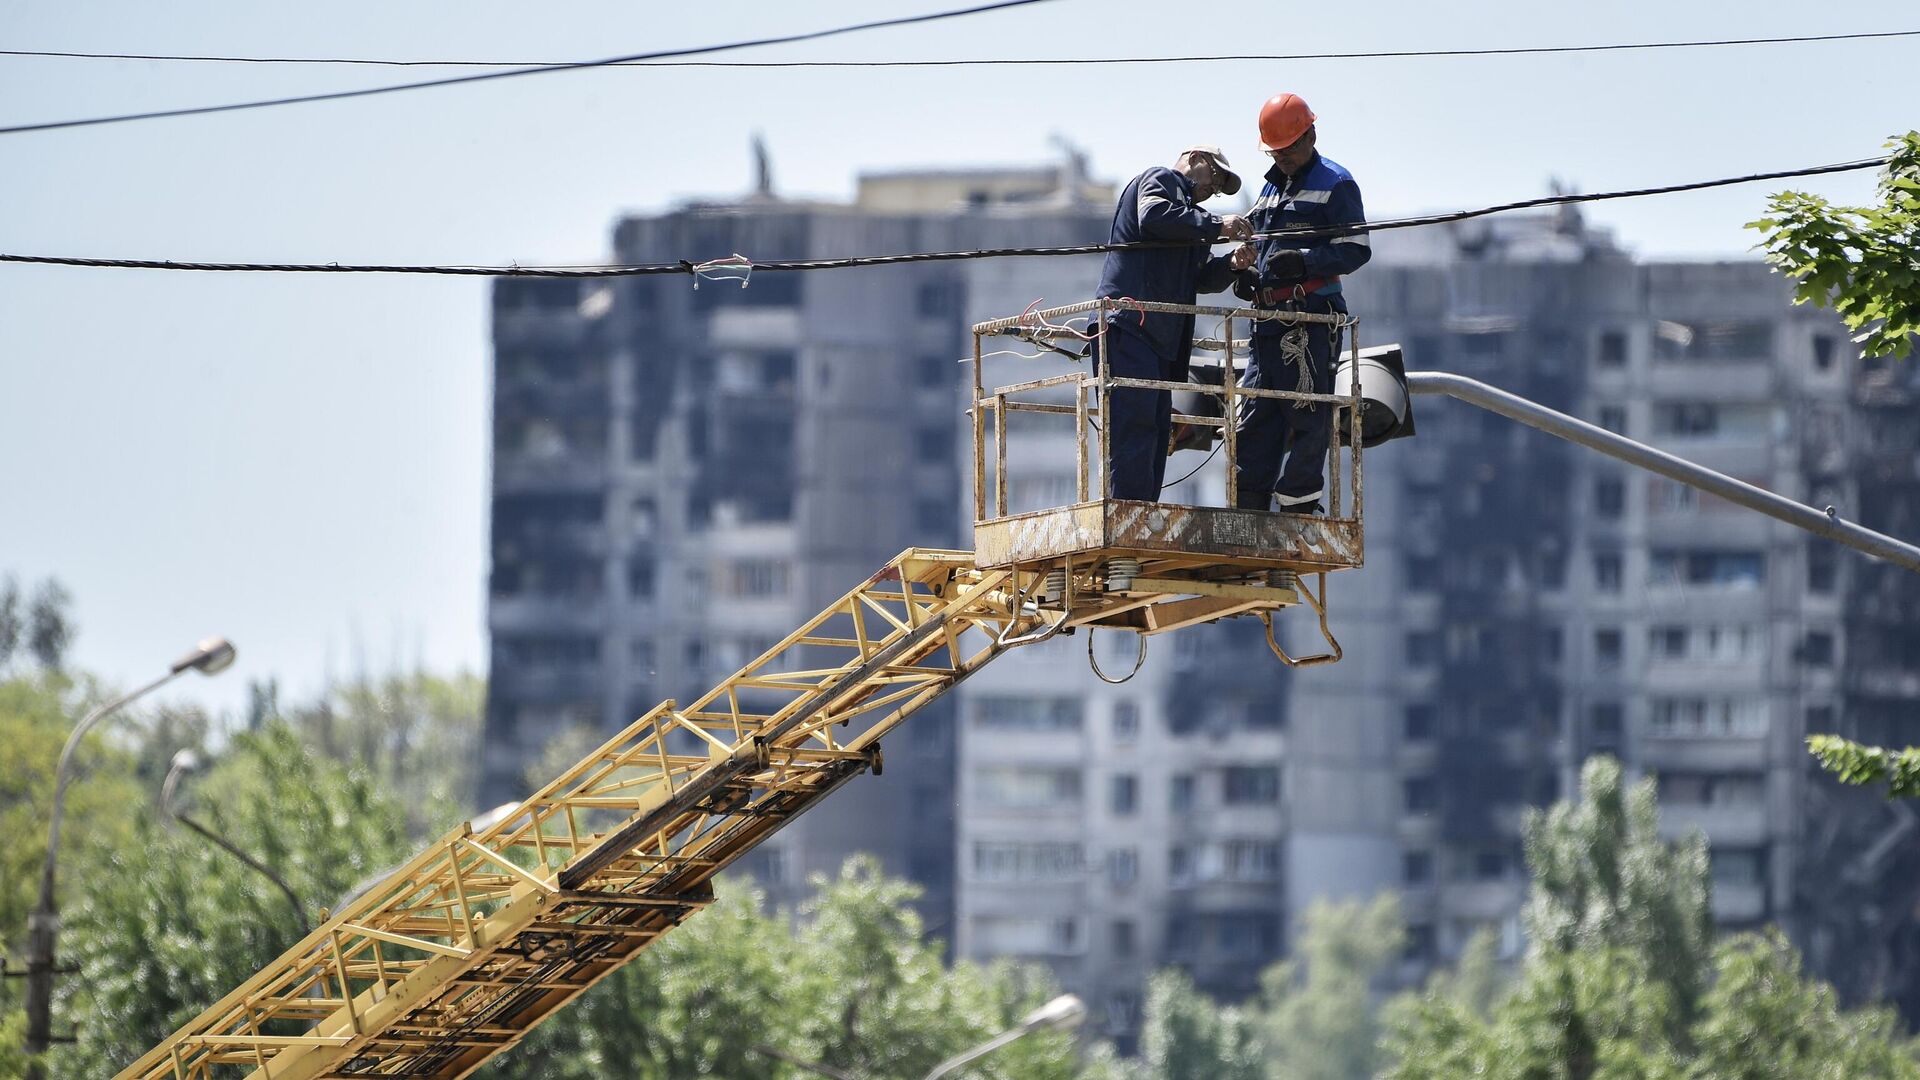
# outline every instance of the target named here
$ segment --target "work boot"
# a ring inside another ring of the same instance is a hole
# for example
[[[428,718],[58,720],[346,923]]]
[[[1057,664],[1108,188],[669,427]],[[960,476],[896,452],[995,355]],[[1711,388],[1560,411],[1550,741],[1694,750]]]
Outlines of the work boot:
[[[1324,507],[1320,502],[1316,501],[1312,503],[1285,505],[1279,505],[1275,507],[1275,512],[1314,516],[1324,515]]]

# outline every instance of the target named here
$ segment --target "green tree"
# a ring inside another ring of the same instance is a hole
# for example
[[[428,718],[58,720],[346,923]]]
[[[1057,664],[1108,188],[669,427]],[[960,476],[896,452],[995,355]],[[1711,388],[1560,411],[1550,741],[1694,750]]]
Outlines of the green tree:
[[[1651,779],[1626,789],[1618,761],[1604,756],[1590,759],[1582,769],[1580,802],[1562,802],[1546,812],[1530,811],[1525,826],[1526,855],[1534,878],[1524,916],[1532,952],[1559,956],[1582,949],[1620,949],[1642,958],[1651,978],[1671,992],[1674,1007],[1667,1035],[1678,1038],[1692,1021],[1710,964],[1713,930],[1706,842],[1697,834],[1669,846],[1659,837],[1657,792]]]
[[[1266,1070],[1258,1018],[1242,1008],[1219,1005],[1196,989],[1188,975],[1169,969],[1151,976],[1143,1018],[1139,1058],[1121,1061],[1104,1052],[1095,1055],[1087,1072],[1088,1080],[1264,1080]]]
[[[387,792],[406,792],[407,826],[417,836],[431,836],[463,817],[470,805],[485,692],[484,681],[464,671],[451,677],[422,672],[388,674],[343,684],[312,704],[279,711],[276,689],[269,687],[256,698],[261,714],[282,717],[323,757],[369,771]]]
[[[136,822],[133,835],[95,869],[67,918],[64,953],[81,970],[62,984],[61,1012],[76,1026],[78,1042],[51,1055],[56,1077],[109,1076],[295,942],[301,933],[278,889],[256,872],[191,833],[170,833],[144,816]],[[402,859],[410,850],[402,804],[379,791],[371,775],[319,757],[286,726],[272,723],[258,732],[241,735],[195,788],[195,815],[281,875],[312,911],[331,904],[366,877]]]
[[[613,1075],[649,1080],[688,1078],[801,1080],[811,1074],[755,1049],[760,1046],[869,1080],[917,1080],[941,1061],[1008,1028],[1053,992],[1047,980],[1025,970],[964,964],[943,968],[938,945],[924,941],[912,904],[917,887],[882,875],[875,861],[851,859],[836,878],[816,880],[817,897],[795,915],[764,911],[762,896],[742,882],[722,880],[714,902],[479,1073],[490,1080],[585,1080]],[[1035,1033],[968,1068],[969,1078],[1066,1080],[1075,1074],[1072,1041],[1064,1033]]]
[[[1296,956],[1269,969],[1262,977],[1261,1026],[1267,1051],[1267,1075],[1277,1080],[1354,1080],[1375,1075],[1378,1040],[1372,987],[1399,962],[1407,938],[1397,896],[1385,892],[1369,903],[1315,904],[1304,913]]]
[[[1837,1008],[1832,988],[1805,976],[1791,946],[1778,936],[1741,935],[1713,947],[1704,921],[1709,872],[1697,841],[1661,845],[1650,783],[1623,790],[1617,764],[1596,760],[1583,769],[1583,801],[1529,821],[1527,854],[1535,876],[1526,916],[1534,939],[1512,989],[1482,1014],[1461,997],[1435,991],[1394,1004],[1389,1023],[1387,1080],[1439,1080],[1466,1075],[1489,1080],[1827,1080],[1920,1080],[1920,1068],[1886,1010],[1846,1013]]]
[[[1879,203],[1871,206],[1837,206],[1822,197],[1791,191],[1775,195],[1769,202],[1768,215],[1747,226],[1761,232],[1767,259],[1796,282],[1795,301],[1833,308],[1856,334],[1864,356],[1907,357],[1915,334],[1920,334],[1920,132],[1911,131],[1888,142],[1889,162],[1878,185]]]

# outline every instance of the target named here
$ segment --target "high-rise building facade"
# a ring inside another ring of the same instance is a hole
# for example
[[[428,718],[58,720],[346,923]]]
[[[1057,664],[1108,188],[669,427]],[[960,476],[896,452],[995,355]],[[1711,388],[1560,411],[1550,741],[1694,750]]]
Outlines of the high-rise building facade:
[[[670,697],[686,705],[905,549],[965,544],[955,452],[961,418],[969,263],[950,262],[819,273],[756,273],[746,282],[676,276],[587,281],[502,279],[494,295],[495,376],[490,596],[491,668],[483,774],[484,802],[513,799],[606,734]],[[1062,167],[864,175],[854,204],[787,202],[763,190],[748,198],[620,221],[613,240],[619,262],[655,262],[743,253],[759,261],[1078,241],[1104,225],[1111,196],[1071,161]],[[923,883],[931,931],[947,937],[954,827],[950,705],[935,703],[887,746],[885,775],[846,788],[746,860],[777,903],[802,899],[809,875],[832,871],[857,851]]]
[[[1312,901],[1400,891],[1413,932],[1403,977],[1413,982],[1488,927],[1515,953],[1526,877],[1519,840],[1524,810],[1567,795],[1586,756],[1609,752],[1657,781],[1669,829],[1702,828],[1712,842],[1716,916],[1729,928],[1783,922],[1824,970],[1859,992],[1902,986],[1920,950],[1910,893],[1920,816],[1841,794],[1811,772],[1802,737],[1826,728],[1903,744],[1920,694],[1920,602],[1907,575],[1780,524],[1453,401],[1418,398],[1419,436],[1367,454],[1367,567],[1331,577],[1332,625],[1346,647],[1343,663],[1289,674],[1244,619],[1155,639],[1137,676],[1112,686],[1089,673],[1082,635],[1013,652],[913,719],[886,747],[886,774],[850,785],[746,861],[779,903],[801,899],[808,878],[863,850],[926,886],[929,929],[965,956],[1035,959],[1088,999],[1107,1034],[1131,1038],[1148,973],[1175,964],[1223,998],[1249,994]],[[1091,295],[1099,257],[951,262],[691,283],[683,276],[582,283],[504,280],[497,288],[487,799],[526,791],[530,771],[671,696],[685,704],[907,546],[969,545],[970,431],[962,416],[970,322]],[[1379,234],[1374,261],[1346,283],[1363,344],[1402,343],[1410,367],[1464,373],[1889,533],[1920,537],[1920,430],[1909,367],[1858,364],[1831,314],[1790,305],[1788,287],[1759,263],[1641,263],[1565,213]],[[873,174],[850,205],[755,197],[620,222],[616,257],[639,263],[742,253],[758,260],[1085,242],[1104,237],[1113,193],[1074,168]],[[1014,510],[1072,501],[1072,427],[1039,421],[1009,429]],[[992,356],[988,378],[1010,381],[1068,370],[1064,357]],[[1218,459],[1167,497],[1219,503]],[[1133,640],[1102,634],[1095,648],[1109,675],[1132,667]],[[1168,467],[1177,479],[1202,458],[1183,452]]]

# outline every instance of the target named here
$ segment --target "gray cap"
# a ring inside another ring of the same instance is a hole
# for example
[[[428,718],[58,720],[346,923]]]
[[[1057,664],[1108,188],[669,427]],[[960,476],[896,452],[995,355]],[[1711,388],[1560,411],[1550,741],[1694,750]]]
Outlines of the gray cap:
[[[1231,196],[1239,192],[1242,185],[1241,177],[1231,169],[1227,157],[1219,147],[1205,144],[1195,144],[1182,152],[1182,156],[1189,154],[1203,154],[1211,158],[1217,172],[1219,193]]]

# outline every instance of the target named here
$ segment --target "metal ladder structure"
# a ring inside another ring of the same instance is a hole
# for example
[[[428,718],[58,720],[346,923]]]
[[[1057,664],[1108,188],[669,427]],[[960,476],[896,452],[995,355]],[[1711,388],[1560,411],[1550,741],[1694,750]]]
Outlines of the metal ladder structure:
[[[117,1075],[123,1080],[303,1080],[364,1077],[463,1078],[711,901],[715,874],[854,776],[882,769],[881,740],[918,710],[1006,651],[1087,626],[1153,635],[1237,615],[1260,617],[1276,654],[1289,663],[1332,662],[1340,653],[1325,625],[1325,573],[1361,564],[1358,415],[1351,422],[1350,497],[1329,518],[1114,500],[1093,495],[1088,440],[1117,385],[1160,385],[1089,372],[987,390],[981,380],[980,338],[1001,334],[1031,338],[1046,316],[1109,312],[1105,301],[976,325],[973,410],[977,514],[974,552],[909,549],[695,702],[659,704],[489,827],[455,829],[358,896],[282,955]],[[1036,513],[1006,514],[1007,448],[1003,419],[1023,410],[1073,418],[1079,430],[1077,503]],[[1293,659],[1274,640],[1270,616],[1303,601],[1316,611],[1332,652]],[[1175,419],[1225,429],[1237,389],[1227,383],[1225,413]],[[1021,399],[1023,392],[1073,390],[1073,406]],[[988,418],[993,417],[995,513],[988,513]],[[1348,396],[1317,395],[1328,404],[1358,404],[1357,382]],[[1317,594],[1301,576],[1320,575]]]

